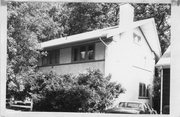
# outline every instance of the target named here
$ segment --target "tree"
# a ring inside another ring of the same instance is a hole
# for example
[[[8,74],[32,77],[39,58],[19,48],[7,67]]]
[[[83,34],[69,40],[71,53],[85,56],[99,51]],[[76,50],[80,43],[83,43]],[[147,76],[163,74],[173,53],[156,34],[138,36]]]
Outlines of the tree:
[[[17,3],[13,2],[9,4],[8,5],[8,36],[7,45],[8,43],[7,51],[8,55],[7,66],[7,90],[14,90],[16,91],[21,89],[20,84],[22,83],[22,79],[27,75],[30,73],[33,73],[37,65],[37,59],[39,55],[38,47],[39,49],[37,37],[35,33],[29,30],[28,29],[28,28],[31,23],[31,17],[28,17],[31,12],[35,12],[33,10],[31,11],[27,11],[27,5],[22,3]]]
[[[68,22],[69,30],[66,31],[67,35],[71,35],[80,33],[90,31],[97,29],[100,29],[108,27],[117,25],[118,23],[118,4],[112,3],[67,3],[66,6],[71,9],[71,11]]]
[[[61,37],[64,30],[61,26],[63,24],[60,22],[66,19],[66,15],[68,15],[68,10],[63,9],[61,4],[49,3],[44,3],[36,2],[38,3],[30,2],[9,2],[7,6],[8,8],[8,43],[7,54],[8,52],[7,73],[7,91],[11,90],[20,91],[18,90],[23,90],[23,84],[24,80],[30,76],[35,75],[37,72],[37,64],[38,60],[43,53],[42,54],[39,46],[39,42],[45,41],[56,38]],[[60,15],[62,20],[56,18],[56,17]]]

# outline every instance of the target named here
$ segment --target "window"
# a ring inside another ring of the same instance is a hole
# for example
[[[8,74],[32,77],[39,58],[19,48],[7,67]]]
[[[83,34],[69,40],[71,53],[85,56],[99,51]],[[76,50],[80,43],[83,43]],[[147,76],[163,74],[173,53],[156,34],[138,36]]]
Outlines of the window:
[[[47,56],[48,58],[48,64],[52,64],[53,60],[53,51],[49,51]]]
[[[48,51],[47,52],[47,56],[42,57],[42,65],[50,65],[59,64],[59,49],[54,50]]]
[[[87,55],[89,60],[95,59],[94,58],[94,45],[90,45],[89,44],[88,49]]]
[[[47,60],[47,56],[43,56],[42,59],[42,65],[47,65],[48,64]]]
[[[85,60],[86,58],[86,54],[87,54],[86,50],[86,46],[82,46],[81,48],[80,46],[80,60]]]
[[[95,44],[88,44],[90,45],[85,45],[73,47],[72,50],[72,60],[73,62],[84,61],[94,60],[94,52],[95,54],[94,50],[95,52],[94,45]]]
[[[149,98],[149,88],[148,86],[147,88],[145,83],[139,83],[139,98]]]
[[[54,51],[54,58],[55,60],[54,59],[55,64],[59,64],[59,53],[60,53],[59,49],[58,49]]]
[[[73,51],[73,56],[74,54],[73,61],[78,61],[78,57],[79,59],[78,54],[78,48],[74,48]]]
[[[138,45],[141,45],[141,37],[138,35],[134,33],[133,34],[133,42]]]

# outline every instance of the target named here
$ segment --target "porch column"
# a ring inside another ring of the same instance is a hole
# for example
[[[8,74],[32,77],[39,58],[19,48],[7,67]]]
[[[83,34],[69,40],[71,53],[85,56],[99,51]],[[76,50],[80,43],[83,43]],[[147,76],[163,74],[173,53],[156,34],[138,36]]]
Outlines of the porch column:
[[[163,106],[162,108],[163,104],[163,68],[161,66],[160,70],[160,74],[161,82],[161,90],[160,94],[161,92],[160,97],[160,114],[162,114],[162,112]]]

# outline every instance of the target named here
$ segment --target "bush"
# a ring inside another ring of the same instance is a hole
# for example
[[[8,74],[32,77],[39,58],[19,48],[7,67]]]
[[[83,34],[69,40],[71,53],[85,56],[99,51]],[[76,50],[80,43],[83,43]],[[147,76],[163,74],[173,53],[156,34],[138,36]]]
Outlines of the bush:
[[[105,77],[101,74],[99,70],[88,70],[87,73],[79,74],[78,76],[74,76],[70,74],[64,75],[56,75],[58,74],[52,72],[45,74],[44,73],[36,75],[33,79],[29,80],[25,83],[26,91],[29,91],[33,99],[34,104],[33,109],[35,111],[47,111],[68,112],[100,112],[113,103],[114,99],[118,97],[120,93],[124,91],[120,84],[118,84],[114,82],[110,82],[110,76],[103,78]]]

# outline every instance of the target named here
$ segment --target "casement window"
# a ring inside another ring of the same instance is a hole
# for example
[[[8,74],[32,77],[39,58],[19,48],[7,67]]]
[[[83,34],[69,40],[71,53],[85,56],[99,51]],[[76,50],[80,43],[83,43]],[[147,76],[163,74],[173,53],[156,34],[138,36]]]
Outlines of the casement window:
[[[149,87],[145,85],[147,84],[144,83],[139,83],[139,98],[149,98]]]
[[[61,50],[57,49],[54,51],[54,62],[55,64],[59,64],[60,51]]]
[[[48,64],[47,60],[47,56],[43,56],[42,59],[42,65],[47,65]]]
[[[95,57],[94,53],[95,55],[95,45],[93,44],[90,44],[86,45],[76,46],[72,48],[72,61],[75,62],[87,61],[94,60],[94,55]]]
[[[47,52],[47,56],[42,57],[42,65],[50,65],[59,64],[59,49],[54,50],[48,51]]]

